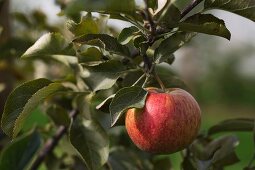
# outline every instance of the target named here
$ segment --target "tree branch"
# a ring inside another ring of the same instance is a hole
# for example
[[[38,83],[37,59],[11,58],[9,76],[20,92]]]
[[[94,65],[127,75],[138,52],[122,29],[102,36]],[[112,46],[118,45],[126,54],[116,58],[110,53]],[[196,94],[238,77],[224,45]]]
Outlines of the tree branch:
[[[183,18],[185,16],[193,9],[204,0],[193,0],[192,3],[187,6],[181,13],[181,18]]]
[[[151,14],[149,10],[148,1],[149,0],[144,0],[145,6],[145,11],[144,9],[146,19],[149,23],[150,29],[150,35],[151,33],[149,41],[150,44],[153,44],[154,40],[154,38],[153,40],[155,33],[156,35],[156,26],[154,22]]]
[[[38,155],[36,159],[32,165],[31,168],[31,170],[37,170],[44,160],[47,155],[52,152],[57,145],[60,140],[64,135],[67,131],[68,128],[69,127],[61,125],[57,130],[55,134],[52,138],[47,140],[42,149]],[[71,118],[75,118],[78,113],[78,111],[76,110],[74,110],[69,113],[71,114],[69,114]]]
[[[144,69],[146,73],[150,73],[150,70],[152,66],[152,63],[148,56],[145,54],[143,56],[144,65]]]

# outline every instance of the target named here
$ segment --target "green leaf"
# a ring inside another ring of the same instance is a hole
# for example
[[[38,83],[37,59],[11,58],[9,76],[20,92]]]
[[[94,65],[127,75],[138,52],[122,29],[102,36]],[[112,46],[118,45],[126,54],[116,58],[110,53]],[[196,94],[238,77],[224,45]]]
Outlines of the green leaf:
[[[173,54],[169,56],[165,62],[169,64],[170,65],[172,65],[175,60],[175,55]]]
[[[114,86],[109,89],[104,90],[100,90],[100,91],[93,95],[90,106],[92,107],[92,111],[97,113],[101,114],[100,116],[99,114],[100,118],[102,114],[102,113],[106,113],[108,115],[110,113],[109,110],[109,106],[113,97],[115,96],[115,94],[119,88],[119,84],[118,86]],[[108,124],[109,122],[107,121],[107,128],[109,124]]]
[[[224,167],[224,166],[233,164],[239,162],[239,159],[236,153],[235,154],[235,149],[239,143],[239,140],[234,136],[226,136],[218,139],[209,144],[207,148],[209,150],[206,152],[210,153],[214,153],[213,157],[212,158],[212,164],[217,167]]]
[[[8,97],[5,105],[4,110],[1,121],[1,125],[3,130],[8,136],[13,137],[11,138],[16,137],[26,119],[35,108],[46,98],[60,91],[62,91],[67,90],[59,83],[54,83],[49,80],[43,78],[39,79],[38,79],[27,82],[19,86],[15,89],[11,93]]]
[[[132,149],[127,149],[123,147],[113,147],[111,150],[108,161],[113,170],[150,170],[154,167],[153,166],[146,156],[139,154]]]
[[[75,53],[74,49],[72,48],[72,44],[71,44],[65,40],[65,39],[61,34],[57,33],[47,33],[40,37],[35,43],[35,44],[30,47],[21,57],[21,58],[36,57],[46,56],[57,55],[74,55]]]
[[[99,12],[109,14],[118,14],[120,13],[130,15],[134,15],[135,11],[135,1],[133,0],[122,0],[121,2],[118,0],[73,0],[66,6],[65,13],[70,16],[75,16],[81,12],[79,11],[94,12]]]
[[[196,165],[195,161],[194,161],[190,155],[186,155],[183,160],[181,165],[182,165],[183,170],[204,170],[201,168],[197,168]],[[205,168],[203,169],[205,170]]]
[[[76,37],[79,36],[87,34],[95,34],[99,33],[99,29],[97,23],[93,18],[90,12],[86,16],[82,17],[80,22],[78,24],[71,20],[70,19],[67,23],[67,26],[68,30],[72,32]]]
[[[169,54],[171,55],[160,56],[159,58],[159,56],[155,59],[155,63],[158,64],[162,63],[163,62],[169,63],[171,65],[175,59],[175,58],[174,54]]]
[[[136,86],[142,86],[146,78],[147,77],[142,78],[138,83],[137,81],[142,75],[143,77],[144,72],[141,70],[139,69],[131,72],[127,72],[129,73],[125,74],[121,83],[122,87],[127,87],[131,86],[135,83],[137,83]]]
[[[115,60],[111,60],[95,66],[84,66],[84,70],[82,76],[85,82],[89,87],[91,89],[94,91],[111,88],[116,82],[119,77],[124,73],[125,69],[121,62]]]
[[[177,8],[181,10],[181,11],[189,5],[192,1],[193,0],[174,0],[173,2],[176,7],[179,7]],[[171,0],[166,0],[169,1]]]
[[[50,59],[52,59],[61,63],[62,64],[63,64],[68,67],[71,67],[73,65],[77,65],[78,61],[76,56],[60,55],[52,55],[51,54]]]
[[[79,64],[80,63],[85,64],[85,65],[92,66],[97,65],[105,61],[103,59],[103,55],[100,51],[100,50],[95,47],[91,47],[87,49],[86,50],[86,51],[81,52],[78,57]]]
[[[230,40],[231,34],[227,28],[226,27],[224,21],[210,14],[196,14],[189,17],[185,20],[180,23],[179,24],[179,29],[183,31],[187,31],[203,33],[207,34],[220,36]]]
[[[210,168],[211,164],[211,160],[208,160],[204,161],[198,160],[197,163],[197,168],[194,170],[198,169],[196,170],[208,170]],[[188,168],[187,170],[189,170]]]
[[[100,109],[102,107],[110,100],[114,98],[116,94],[113,94],[111,95],[104,100],[99,104],[96,106],[96,109]]]
[[[24,170],[32,159],[34,155],[38,149],[40,145],[40,137],[38,133],[36,132],[31,132],[23,136],[18,138],[13,141],[7,146],[4,149],[1,154],[0,161],[0,169],[3,170]]]
[[[158,9],[158,0],[148,0],[148,7],[154,10],[154,11]]]
[[[130,108],[143,108],[145,103],[145,102],[148,92],[142,88],[137,86],[132,86],[134,87],[126,87],[121,89],[117,92],[110,105],[111,122],[111,126],[113,127],[121,117],[126,110]]]
[[[50,123],[50,119],[49,118],[45,113],[40,107],[37,107],[30,115],[26,120],[26,121],[23,126],[21,131],[23,132],[21,133],[25,133],[29,131],[35,127],[36,125],[36,128],[41,129],[45,128],[45,126],[46,126]]]
[[[143,18],[140,14],[136,12],[136,14],[135,12],[132,16],[128,14],[129,15],[124,15],[120,13],[111,13],[110,16],[111,19],[121,20],[131,23],[132,25],[136,25],[137,26],[144,31],[147,32],[148,30],[140,26],[142,25],[139,25],[139,21],[141,23],[143,22]]]
[[[251,167],[246,167],[242,170],[255,170],[255,166]]]
[[[253,119],[243,118],[244,119],[239,118],[238,119],[234,119],[226,120],[209,128],[208,133],[210,135],[212,135],[216,133],[223,132],[243,131],[252,131],[254,126],[254,121]]]
[[[134,37],[134,46],[139,49],[141,55],[145,54],[149,47],[149,44],[147,39],[142,35]]]
[[[156,61],[164,61],[168,59],[172,54],[186,43],[197,34],[193,33],[189,33],[183,32],[181,33],[176,33],[162,41],[159,46],[155,51],[154,57]]]
[[[71,126],[70,133],[70,139],[71,143],[76,149],[82,157],[86,164],[89,170],[97,170],[101,167],[107,162],[109,151],[109,141],[108,136],[104,129],[102,128],[100,124],[93,120],[88,120],[82,119],[79,115],[74,121]]]
[[[135,37],[137,32],[140,31],[134,26],[130,26],[132,27],[125,28],[122,30],[118,37],[119,44],[120,43],[123,45],[128,43]]]
[[[165,29],[171,29],[177,26],[177,23],[180,21],[181,17],[181,13],[179,9],[169,0],[170,1],[167,1],[163,8],[154,16],[154,19],[156,19],[160,26]]]
[[[0,52],[1,50],[0,59],[7,59],[7,60],[12,57],[13,58],[17,58],[17,57],[22,55],[33,43],[30,39],[26,38],[18,37],[12,37],[12,38],[8,40],[9,41],[5,43],[0,46]],[[2,35],[4,30],[4,29],[2,26]],[[11,50],[9,49],[15,49],[15,51]],[[0,29],[1,31],[1,27],[0,25]]]
[[[201,162],[200,163],[205,165],[209,167],[210,166],[216,167],[216,169],[219,168],[217,169],[224,167],[224,166],[233,164],[239,161],[238,157],[235,151],[235,149],[238,145],[239,144],[239,140],[234,136],[230,135],[228,136],[223,136],[216,139],[206,144],[205,141],[200,140],[202,139],[196,139],[191,146],[191,150],[195,155]],[[206,164],[205,160],[206,161],[208,162]]]
[[[156,72],[163,83],[166,87],[167,88],[181,88],[187,90],[185,91],[189,91],[189,89],[185,84],[176,74],[171,68],[171,66],[167,64],[163,63],[161,64],[156,66],[155,69]],[[160,86],[156,80],[155,78],[148,82],[146,86],[149,87],[156,87],[160,88]]]
[[[125,46],[120,44],[117,40],[117,39],[109,35],[105,34],[87,34],[73,40],[73,42],[84,44],[92,45],[97,46],[101,48],[103,48],[107,51],[111,53],[113,53],[125,56],[129,56],[129,49]]]
[[[32,24],[29,19],[24,13],[18,12],[14,12],[13,15],[16,20],[24,25],[28,27],[31,27],[32,25]]]
[[[205,0],[204,7],[205,5],[205,9],[219,9],[228,11],[239,15],[247,18],[255,22],[255,12],[254,14],[255,9],[255,5],[254,0],[241,0],[243,1],[237,0]]]
[[[57,105],[53,105],[51,106],[47,109],[47,113],[51,119],[52,119],[55,124],[59,126],[62,125],[68,127],[70,124],[70,120],[71,122],[68,112],[62,107]]]
[[[39,26],[47,25],[47,16],[43,11],[36,9],[37,10],[33,10],[32,14],[33,20],[34,20],[36,25],[41,25]]]
[[[93,96],[93,93],[82,93],[75,97],[74,102],[75,100],[76,108],[78,109],[79,113],[81,113],[85,119],[90,119],[92,118],[91,107],[91,100]]]
[[[163,157],[155,158],[151,161],[153,162],[154,168],[153,170],[158,170],[156,169],[164,170],[168,170],[172,169],[172,164],[169,156],[165,156]]]
[[[47,170],[51,170],[62,169],[60,168],[63,162],[63,159],[65,158],[58,158],[55,154],[51,152],[52,153],[48,153],[46,157],[44,162],[47,168]]]

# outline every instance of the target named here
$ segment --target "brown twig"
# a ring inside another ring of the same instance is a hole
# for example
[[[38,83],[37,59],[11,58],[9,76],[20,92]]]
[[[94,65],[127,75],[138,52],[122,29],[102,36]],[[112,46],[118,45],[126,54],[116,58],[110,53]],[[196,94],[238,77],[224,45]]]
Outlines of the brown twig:
[[[148,21],[150,29],[150,33],[149,42],[151,46],[154,42],[154,36],[156,33],[156,25],[149,10],[148,1],[149,0],[144,0],[145,6],[145,11],[144,9],[145,14],[144,12],[147,21]]]
[[[148,3],[149,3],[148,0],[144,0],[145,4],[145,14],[148,21],[151,27],[151,31],[154,32],[156,29],[155,24],[152,17],[151,12],[150,14]]]
[[[61,125],[57,130],[55,134],[52,138],[47,140],[42,149],[38,155],[36,159],[33,163],[30,169],[33,170],[37,170],[42,163],[45,159],[45,157],[51,153],[57,145],[60,140],[64,135],[67,131],[68,127],[66,126]],[[69,115],[70,115],[71,118],[75,118],[78,113],[78,111],[76,110],[72,110],[74,111],[71,111]]]
[[[145,54],[143,56],[144,65],[144,69],[146,73],[150,73],[150,71],[152,66],[152,62],[149,57]]]
[[[204,0],[193,0],[192,3],[189,4],[181,13],[181,18],[183,18],[185,16],[193,9]]]

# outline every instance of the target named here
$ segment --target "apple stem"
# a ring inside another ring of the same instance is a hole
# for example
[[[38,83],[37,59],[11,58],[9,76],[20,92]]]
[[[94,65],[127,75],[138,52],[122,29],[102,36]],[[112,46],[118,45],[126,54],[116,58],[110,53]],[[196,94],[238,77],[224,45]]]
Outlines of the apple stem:
[[[165,93],[166,90],[165,86],[162,81],[158,75],[154,69],[153,74],[161,88]]]

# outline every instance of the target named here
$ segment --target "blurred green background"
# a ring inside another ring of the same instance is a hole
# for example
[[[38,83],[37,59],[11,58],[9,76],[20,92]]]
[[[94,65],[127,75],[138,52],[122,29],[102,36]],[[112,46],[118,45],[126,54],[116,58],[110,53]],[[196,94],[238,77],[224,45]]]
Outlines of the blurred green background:
[[[202,126],[201,131],[205,131],[211,126],[225,119],[234,118],[250,117],[255,119],[255,33],[254,35],[255,25],[253,22],[233,14],[218,11],[214,11],[216,15],[224,19],[232,34],[232,38],[230,42],[222,38],[209,36],[200,34],[187,45],[176,53],[176,60],[173,65],[174,70],[186,83],[190,88],[192,93],[198,101],[201,106],[202,114]],[[30,0],[11,0],[9,23],[10,25],[9,41],[0,47],[1,51],[0,56],[0,74],[4,70],[3,63],[13,63],[10,76],[7,80],[0,76],[0,92],[1,96],[5,95],[4,92],[4,87],[9,86],[4,82],[8,81],[15,82],[13,86],[27,79],[44,76],[49,74],[45,71],[45,66],[42,62],[37,61],[32,64],[36,69],[23,61],[18,60],[19,55],[35,41],[41,35],[46,32],[57,30],[64,25],[64,18],[56,16],[60,9],[52,0],[36,1]],[[251,158],[254,151],[253,137],[251,133],[236,133],[240,140],[240,144],[237,149],[238,155],[241,161],[237,164],[228,167],[227,170],[239,170],[246,166]],[[32,115],[24,128],[29,128],[33,127],[35,123],[43,125],[50,121],[39,108]],[[178,170],[181,158],[179,153],[171,155],[174,168]],[[112,20],[108,23],[118,28],[127,26],[127,23]],[[22,16],[17,14],[24,13],[26,17],[30,18],[28,23]],[[2,104],[5,98],[1,97]],[[40,20],[43,15],[45,20]],[[65,33],[65,30],[60,31]],[[21,73],[20,77],[18,73]]]

